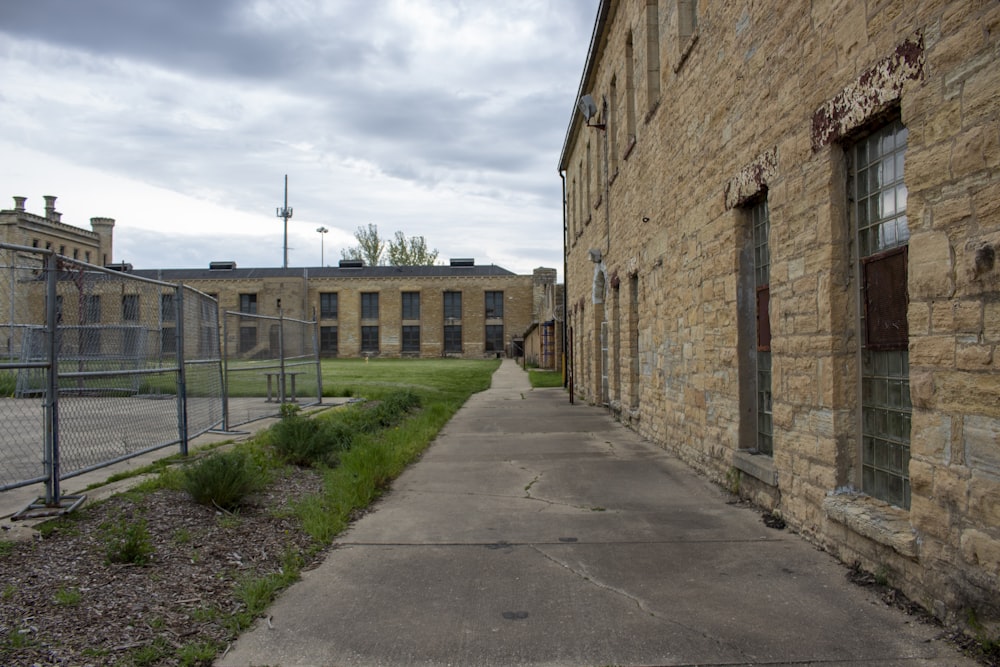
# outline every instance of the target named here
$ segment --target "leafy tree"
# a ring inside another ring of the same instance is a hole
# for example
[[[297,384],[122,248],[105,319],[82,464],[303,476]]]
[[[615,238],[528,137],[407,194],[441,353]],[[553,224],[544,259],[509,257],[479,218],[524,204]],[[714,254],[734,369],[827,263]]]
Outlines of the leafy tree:
[[[439,254],[437,249],[429,250],[426,241],[423,236],[415,236],[406,238],[402,231],[397,231],[393,240],[389,241],[387,253],[388,264],[394,266],[429,266],[434,264]]]
[[[379,235],[377,225],[370,223],[366,227],[359,227],[355,233],[355,237],[358,242],[357,246],[344,249],[341,254],[344,259],[362,259],[367,265],[376,266],[381,265],[386,243]]]
[[[423,236],[406,237],[402,231],[397,231],[393,239],[388,241],[381,238],[378,231],[377,225],[369,223],[366,227],[359,227],[355,233],[358,245],[342,250],[341,254],[344,259],[360,259],[370,266],[377,266],[385,263],[392,266],[428,266],[434,264],[439,254],[438,249],[429,249]]]

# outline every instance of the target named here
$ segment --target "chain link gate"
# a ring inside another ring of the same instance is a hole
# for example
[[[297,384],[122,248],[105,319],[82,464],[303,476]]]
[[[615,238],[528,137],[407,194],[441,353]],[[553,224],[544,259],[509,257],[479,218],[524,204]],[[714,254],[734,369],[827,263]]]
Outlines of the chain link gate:
[[[77,505],[83,498],[61,496],[60,481],[174,444],[186,455],[189,439],[221,424],[223,415],[222,376],[217,303],[213,298],[192,289],[90,265],[35,248],[0,244],[0,342],[3,346],[0,367],[0,413],[7,428],[0,438],[0,491],[41,482],[46,484],[45,496],[13,519],[59,512]]]
[[[225,398],[225,427],[228,431],[234,426],[263,418],[277,416],[283,403],[295,403],[306,406],[322,403],[322,374],[317,338],[317,322],[231,311],[226,311],[223,325],[223,354],[226,383]],[[264,401],[245,401],[246,397],[266,397]]]

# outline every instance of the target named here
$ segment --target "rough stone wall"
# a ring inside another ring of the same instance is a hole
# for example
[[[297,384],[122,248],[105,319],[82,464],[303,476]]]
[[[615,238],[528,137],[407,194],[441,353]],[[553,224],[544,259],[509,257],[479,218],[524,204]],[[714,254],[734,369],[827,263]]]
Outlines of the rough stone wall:
[[[742,480],[741,491],[784,514],[793,525],[842,557],[889,573],[891,581],[944,617],[970,610],[1000,620],[1000,320],[1000,106],[1000,5],[987,1],[891,0],[874,5],[843,0],[697,3],[697,27],[690,37],[680,31],[679,2],[662,0],[657,4],[660,35],[659,100],[648,99],[646,49],[634,47],[629,64],[626,44],[646,44],[646,2],[639,0],[612,1],[580,92],[617,103],[593,122],[607,123],[607,133],[572,119],[562,163],[569,190],[567,297],[571,312],[574,388],[580,398],[601,404],[600,321],[613,316],[611,284],[618,279],[618,326],[609,325],[610,375],[620,378],[610,404],[624,421],[722,484]],[[910,378],[913,404],[910,473],[913,500],[908,511],[860,495],[857,281],[848,215],[846,145],[895,113],[909,131],[905,175],[908,190]],[[773,457],[750,456],[741,425],[748,417],[740,396],[741,259],[750,223],[745,205],[766,195],[770,216],[770,313],[775,441]],[[605,182],[598,152],[587,184],[587,151],[607,143],[609,182]],[[638,278],[638,324],[633,332],[627,308],[633,276]],[[629,68],[635,83],[635,137],[627,128]]]

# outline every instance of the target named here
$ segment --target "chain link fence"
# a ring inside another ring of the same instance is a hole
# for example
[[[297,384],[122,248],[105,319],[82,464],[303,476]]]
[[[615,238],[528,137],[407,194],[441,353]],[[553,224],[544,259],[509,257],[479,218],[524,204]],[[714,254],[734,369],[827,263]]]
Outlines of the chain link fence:
[[[187,287],[151,280],[87,264],[37,249],[0,244],[0,415],[6,427],[0,439],[0,491],[45,481],[47,506],[60,504],[59,481],[154,450],[176,444],[184,454],[189,439],[223,423],[223,379],[219,337],[219,311],[214,298]]]
[[[226,383],[225,429],[259,419],[278,415],[282,404],[288,402],[306,406],[322,403],[322,381],[315,322],[283,317],[266,316],[249,313],[227,311],[224,318],[223,335],[223,353]],[[265,402],[239,401],[241,397],[265,396]]]

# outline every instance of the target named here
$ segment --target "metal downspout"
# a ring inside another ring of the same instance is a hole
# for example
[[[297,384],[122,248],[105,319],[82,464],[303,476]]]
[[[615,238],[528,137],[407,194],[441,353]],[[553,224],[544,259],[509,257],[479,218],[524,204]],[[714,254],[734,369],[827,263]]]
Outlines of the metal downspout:
[[[564,274],[562,337],[563,371],[563,386],[569,390],[569,401],[572,405],[574,401],[571,366],[572,362],[572,349],[568,344],[568,335],[569,331],[568,320],[568,262],[569,232],[566,205],[567,201],[566,182],[566,174],[564,170],[559,170],[562,186],[563,248],[563,276]]]

